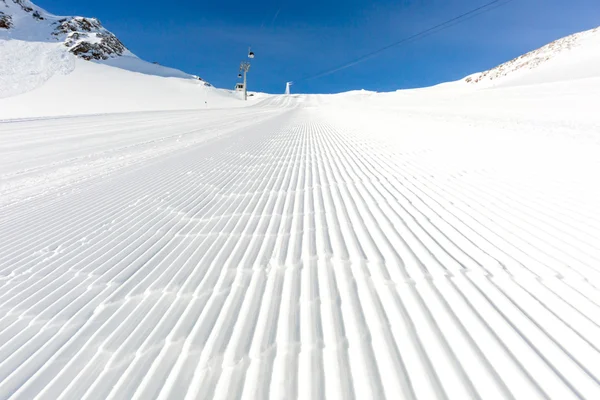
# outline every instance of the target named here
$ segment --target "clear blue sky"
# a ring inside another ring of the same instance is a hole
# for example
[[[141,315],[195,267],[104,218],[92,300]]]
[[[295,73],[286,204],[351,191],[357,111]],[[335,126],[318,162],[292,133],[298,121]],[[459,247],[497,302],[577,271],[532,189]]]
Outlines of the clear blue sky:
[[[331,68],[444,21],[485,3],[490,0],[315,0],[298,1],[286,0],[203,0],[199,1],[183,0],[32,0],[54,14],[97,17],[139,57],[199,75],[219,87],[232,88],[236,82],[239,62],[246,58],[247,46],[251,45],[256,54],[250,77],[249,89],[281,94],[287,80],[296,80]],[[385,91],[430,85],[460,78],[471,73],[487,69],[568,34],[600,26],[600,0],[515,0],[505,6],[421,40],[391,50],[356,66],[322,78],[301,82],[293,90],[304,93],[327,93],[358,89]]]

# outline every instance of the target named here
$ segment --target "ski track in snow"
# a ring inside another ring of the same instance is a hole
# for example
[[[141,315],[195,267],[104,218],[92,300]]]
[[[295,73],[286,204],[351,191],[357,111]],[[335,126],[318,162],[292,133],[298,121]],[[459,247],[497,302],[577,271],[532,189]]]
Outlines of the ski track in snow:
[[[1,123],[0,206],[0,398],[24,399],[265,399],[600,399],[600,213],[585,189],[591,182],[569,181],[557,175],[541,187],[534,184],[535,173],[505,174],[483,162],[495,149],[473,158],[468,151],[460,154],[457,166],[446,163],[447,141],[427,140],[422,131],[401,145],[355,124],[350,112],[339,118],[315,97],[297,105],[288,98],[273,98],[245,110],[110,115]],[[22,147],[30,149],[33,158],[22,159]],[[401,123],[390,135],[404,135]]]

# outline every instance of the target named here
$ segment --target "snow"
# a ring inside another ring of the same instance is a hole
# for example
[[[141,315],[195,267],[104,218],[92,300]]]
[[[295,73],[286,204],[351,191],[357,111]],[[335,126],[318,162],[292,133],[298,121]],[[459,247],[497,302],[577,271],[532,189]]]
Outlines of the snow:
[[[226,91],[204,86],[199,80],[145,71],[129,58],[120,58],[121,65],[89,62],[56,51],[52,43],[24,44],[12,39],[0,47],[7,54],[19,54],[1,83],[17,95],[0,99],[0,199],[0,399],[148,399],[269,399],[600,399],[600,148],[600,75],[565,71],[594,71],[558,55],[528,72],[502,76],[495,87],[457,82],[424,89],[386,93],[359,91],[335,95],[255,96],[248,104]],[[599,46],[590,40],[565,54],[591,61]],[[43,67],[56,55],[52,70]]]
[[[35,89],[40,87],[56,74],[67,75],[75,69],[75,58],[63,50],[60,45],[35,42],[12,40],[0,40],[0,57],[3,61],[0,65],[0,98],[12,97]]]
[[[598,143],[578,141],[582,127],[595,123],[592,113],[570,128],[522,123],[519,116],[493,118],[476,110],[449,119],[450,110],[385,108],[351,98],[339,102],[327,96],[270,97],[250,108],[88,116],[8,122],[1,125],[0,290],[0,397],[85,398],[230,398],[511,398],[598,398],[600,354],[598,350],[600,230],[598,179],[600,170]]]

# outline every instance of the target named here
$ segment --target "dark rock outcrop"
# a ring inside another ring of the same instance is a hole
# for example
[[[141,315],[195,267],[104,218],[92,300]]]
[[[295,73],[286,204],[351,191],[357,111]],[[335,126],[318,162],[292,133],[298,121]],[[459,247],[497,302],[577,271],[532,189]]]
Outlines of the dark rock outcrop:
[[[75,17],[68,19],[62,19],[58,21],[52,35],[57,36],[66,35],[65,44],[69,48],[72,53],[86,60],[99,60],[122,55],[127,49],[118,38],[103,27],[99,20],[92,18]]]
[[[12,0],[15,4],[19,5],[23,10],[27,12],[31,12],[34,10],[29,1],[25,0]]]
[[[0,29],[8,29],[12,28],[13,24],[12,23],[12,17],[1,12],[0,13]]]
[[[100,33],[96,34],[97,38],[101,38],[99,42],[93,43],[86,41],[84,35],[77,33],[71,34],[65,45],[70,48],[70,52],[86,60],[105,60],[112,56],[118,55],[122,55],[125,50],[124,45],[113,35],[107,35]],[[78,41],[76,38],[82,39]]]

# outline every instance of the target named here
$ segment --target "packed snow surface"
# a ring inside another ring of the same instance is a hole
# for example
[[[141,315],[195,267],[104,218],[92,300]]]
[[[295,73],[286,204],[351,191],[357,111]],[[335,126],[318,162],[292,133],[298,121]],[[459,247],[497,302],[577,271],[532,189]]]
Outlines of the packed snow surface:
[[[600,118],[590,104],[598,104],[600,83],[591,79],[584,85],[514,88],[454,96],[430,89],[419,95],[354,93],[334,96],[273,96],[246,108],[104,115],[3,122],[0,128],[0,398],[31,399],[145,398],[342,399],[600,399],[600,190]]]

